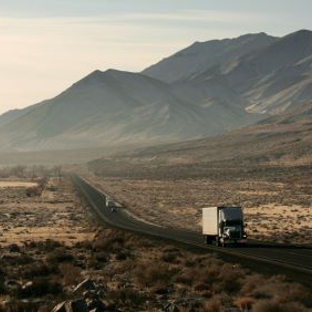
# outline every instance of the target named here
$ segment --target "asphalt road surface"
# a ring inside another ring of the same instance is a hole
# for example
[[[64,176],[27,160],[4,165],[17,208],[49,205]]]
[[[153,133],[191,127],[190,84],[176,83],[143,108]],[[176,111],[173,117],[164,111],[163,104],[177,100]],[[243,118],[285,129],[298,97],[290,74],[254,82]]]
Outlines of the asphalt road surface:
[[[88,203],[94,216],[99,223],[116,228],[158,237],[178,242],[209,251],[217,253],[219,257],[231,261],[235,261],[259,271],[270,274],[285,274],[289,276],[293,279],[308,285],[312,285],[312,247],[306,246],[274,244],[256,241],[251,241],[245,246],[227,247],[223,248],[205,244],[203,235],[200,233],[183,229],[171,228],[159,226],[147,223],[134,218],[127,213],[125,209],[119,208],[112,212],[111,209],[105,206],[105,194],[91,185],[85,180],[78,176],[74,176],[73,180],[78,190]]]

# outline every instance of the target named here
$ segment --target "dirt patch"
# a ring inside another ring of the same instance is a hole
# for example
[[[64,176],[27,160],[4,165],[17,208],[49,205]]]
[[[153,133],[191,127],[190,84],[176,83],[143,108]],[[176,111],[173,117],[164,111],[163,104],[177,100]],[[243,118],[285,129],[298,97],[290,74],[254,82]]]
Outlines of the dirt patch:
[[[241,205],[245,212],[245,220],[248,224],[247,231],[250,238],[271,240],[276,242],[297,243],[312,243],[312,187],[308,177],[294,177],[290,180],[277,181],[248,179],[234,179],[230,181],[200,178],[171,180],[167,179],[147,179],[114,177],[110,178],[101,178],[89,175],[90,180],[120,203],[132,213],[140,218],[159,225],[185,228],[201,232],[202,208],[207,206],[230,205]]]
[[[25,187],[32,183],[25,181],[18,181],[15,187],[8,186],[2,189],[0,197],[0,215],[1,219],[0,232],[0,245],[5,246],[13,243],[20,244],[31,241],[38,241],[51,239],[70,244],[91,238],[93,234],[90,231],[88,221],[86,218],[85,211],[76,197],[73,187],[67,179],[51,178],[47,183],[44,190],[40,196],[28,197],[26,193]]]
[[[312,211],[311,207],[303,207],[298,205],[288,206],[281,206],[270,204],[271,205],[262,206],[255,208],[249,208],[245,209],[246,220],[248,221],[248,230],[254,238],[274,240],[286,243],[306,243],[311,244],[312,240]]]
[[[24,188],[33,187],[37,186],[37,183],[35,182],[21,181],[17,181],[3,180],[1,181],[0,182],[0,189],[3,188]]]

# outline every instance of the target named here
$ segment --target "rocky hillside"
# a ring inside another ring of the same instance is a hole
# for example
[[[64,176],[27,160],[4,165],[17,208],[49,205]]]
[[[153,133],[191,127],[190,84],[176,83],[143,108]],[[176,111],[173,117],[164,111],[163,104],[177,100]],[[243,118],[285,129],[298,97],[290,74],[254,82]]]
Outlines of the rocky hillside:
[[[205,90],[211,90],[211,85],[216,84],[220,85],[229,94],[233,92],[245,100],[240,103],[245,110],[254,114],[278,114],[287,110],[293,109],[311,101],[312,97],[311,71],[312,61],[312,32],[303,30],[283,37],[267,47],[256,52],[234,59],[229,62],[220,64],[204,72],[189,78],[186,84],[197,87],[199,86]]]
[[[117,147],[150,145],[175,142],[218,135],[253,124],[270,116],[293,110],[311,102],[312,96],[312,31],[302,30],[280,38],[271,37],[263,33],[242,36],[235,39],[217,40],[201,43],[196,43],[172,56],[140,73],[135,73],[112,70],[93,72],[54,98],[29,107],[23,110],[12,111],[0,116],[0,143],[3,151],[56,150],[97,147]]]
[[[239,108],[234,107],[230,109],[225,105],[215,105],[208,107],[203,107],[190,99],[181,97],[167,84],[144,75],[113,70],[109,70],[105,72],[96,71],[75,84],[67,90],[53,99],[44,102],[30,109],[26,109],[0,127],[0,142],[3,149],[17,149],[21,150],[42,149],[62,149],[100,146],[112,146],[128,144],[150,144],[162,142],[170,142],[207,135],[218,134],[225,130],[230,130],[246,124],[250,124],[254,119],[250,115]]]
[[[259,50],[268,46],[279,39],[276,38],[263,33],[257,34],[247,34],[233,39],[215,40],[204,42],[196,42],[190,46],[159,62],[145,69],[142,73],[151,77],[170,83],[185,79],[192,75],[202,72],[218,64],[224,63],[230,60]]]
[[[288,113],[266,119],[257,124],[219,137],[185,141],[180,143],[159,145],[119,154],[114,156],[114,160],[110,157],[95,160],[89,164],[100,172],[103,168],[110,168],[119,172],[123,168],[127,168],[128,172],[136,171],[155,172],[155,168],[163,174],[179,173],[187,171],[189,175],[193,169],[196,173],[209,169],[227,168],[231,170],[235,168],[239,171],[255,166],[264,165],[292,166],[311,165],[312,141],[311,135],[312,127],[312,102]]]

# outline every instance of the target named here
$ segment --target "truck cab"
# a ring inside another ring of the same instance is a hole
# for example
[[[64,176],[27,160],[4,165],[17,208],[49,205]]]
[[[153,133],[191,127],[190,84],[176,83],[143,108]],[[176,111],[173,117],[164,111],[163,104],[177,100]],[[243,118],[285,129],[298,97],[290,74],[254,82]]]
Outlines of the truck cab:
[[[247,235],[245,229],[243,214],[241,207],[237,206],[220,206],[218,207],[213,207],[203,208],[203,233],[206,238],[206,243],[210,244],[214,242],[218,246],[225,246],[230,244],[247,243]]]
[[[110,209],[111,211],[114,210],[115,212],[116,208],[116,204],[114,200],[110,197],[106,196],[105,203],[106,207]]]

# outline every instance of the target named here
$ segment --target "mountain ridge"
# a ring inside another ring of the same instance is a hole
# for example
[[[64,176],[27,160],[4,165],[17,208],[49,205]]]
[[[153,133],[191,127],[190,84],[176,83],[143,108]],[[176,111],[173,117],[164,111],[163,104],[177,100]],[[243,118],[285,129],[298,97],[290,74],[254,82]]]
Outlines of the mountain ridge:
[[[204,42],[196,42],[184,49],[143,70],[142,73],[146,75],[160,80],[166,82],[171,83],[183,80],[195,73],[199,71],[203,71],[222,62],[226,62],[230,59],[239,57],[255,50],[263,48],[267,46],[277,39],[264,33],[260,33],[258,34],[248,34],[232,39],[212,40]]]
[[[302,106],[292,111],[277,116],[273,116],[263,120],[254,125],[217,137],[204,138],[169,144],[164,144],[147,147],[138,148],[127,152],[116,153],[113,158],[110,156],[91,161],[90,165],[101,171],[109,165],[113,172],[119,172],[120,168],[125,167],[137,173],[145,174],[141,168],[157,166],[161,165],[161,169],[169,167],[172,172],[178,173],[180,168],[186,170],[187,166],[192,166],[214,168],[218,168],[218,166],[225,168],[252,166],[274,166],[278,165],[295,166],[311,165],[312,139],[311,135],[312,127],[312,102]]]
[[[234,90],[244,98],[246,102],[244,107],[248,112],[260,114],[276,114],[294,108],[300,99],[300,106],[309,101],[312,90],[310,87],[311,76],[310,72],[312,49],[312,31],[299,31],[279,39],[267,47],[255,53],[245,55],[230,62],[213,67],[190,78],[186,83],[197,84],[204,83],[209,79],[219,80],[225,89]],[[299,98],[303,91],[309,94],[305,97]],[[305,66],[298,66],[305,61]],[[298,42],[302,45],[297,47]],[[295,85],[298,89],[294,90]]]
[[[204,109],[196,104],[178,97],[167,84],[141,74],[112,70],[103,72],[96,71],[88,75],[54,98],[46,101],[37,108],[29,111],[2,127],[0,133],[0,142],[4,148],[22,149],[26,150],[39,148],[44,149],[77,148],[86,146],[109,145],[138,143],[139,144],[155,142],[170,142],[215,133],[220,133],[222,124],[214,121],[215,117],[210,113],[211,109]],[[227,110],[220,106],[214,109],[224,119],[224,123],[229,123],[229,129],[233,123],[239,123],[241,119],[248,123],[248,114],[238,111],[227,114]]]
[[[68,149],[98,146],[115,146],[127,144],[139,146],[173,142],[218,135],[253,124],[272,115],[280,114],[303,106],[312,99],[312,31],[302,30],[280,38],[269,36],[265,33],[244,35],[237,38],[195,43],[174,55],[189,55],[194,49],[198,51],[191,57],[191,61],[182,71],[183,77],[171,83],[152,77],[145,72],[135,73],[111,69],[104,71],[96,70],[78,81],[55,97],[19,111],[12,111],[0,116],[0,144],[4,150],[37,150]],[[195,67],[193,62],[198,54],[203,55]],[[207,46],[212,54],[205,55]],[[174,67],[167,66],[169,74]],[[196,72],[191,73],[187,72],[190,67]],[[207,57],[211,60],[202,65]],[[160,72],[164,63],[160,62]],[[170,57],[165,60],[168,66]]]

